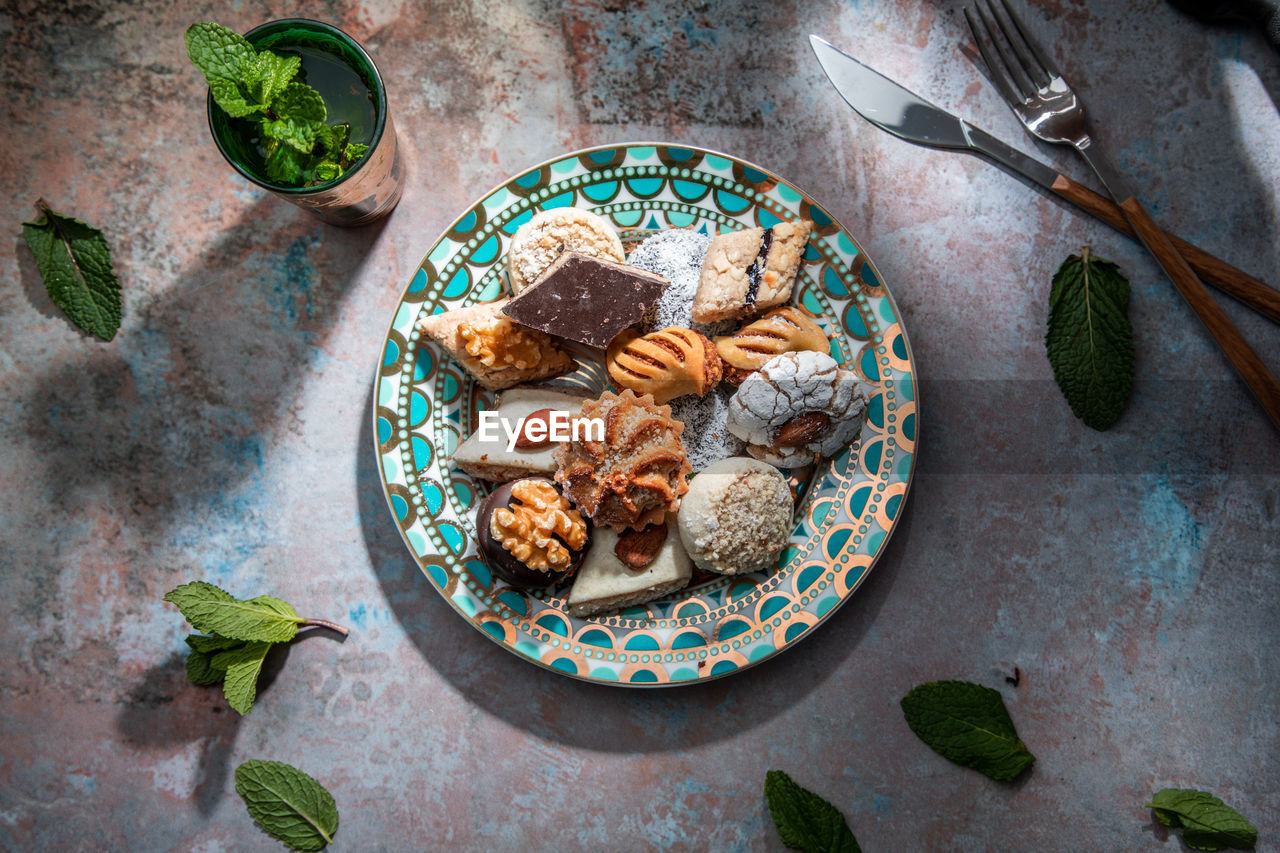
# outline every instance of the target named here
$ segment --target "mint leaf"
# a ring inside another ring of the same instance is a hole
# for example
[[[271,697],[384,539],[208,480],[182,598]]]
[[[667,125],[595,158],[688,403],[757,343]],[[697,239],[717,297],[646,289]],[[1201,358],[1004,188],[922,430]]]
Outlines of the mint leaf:
[[[263,122],[262,129],[264,136],[278,140],[294,148],[301,153],[309,154],[315,146],[317,136],[324,124],[326,109],[322,98],[317,91],[305,84],[295,81],[287,86],[274,101],[271,106],[277,119]]]
[[[824,799],[798,785],[783,771],[771,770],[766,773],[764,789],[769,809],[782,841],[788,848],[813,853],[861,853],[860,847],[840,812]]]
[[[323,149],[324,153],[327,158],[335,160],[340,158],[344,146],[349,136],[350,128],[346,123],[332,126],[325,126],[318,132],[316,141]]]
[[[210,661],[211,670],[225,670],[225,679],[223,683],[223,692],[231,707],[242,715],[248,714],[252,709],[253,702],[256,696],[256,686],[267,652],[272,644],[267,642],[251,642],[239,648],[217,653]]]
[[[244,762],[235,770],[236,790],[245,803],[251,817],[261,830],[293,850],[302,851],[319,851],[332,841],[338,827],[339,819],[335,801],[330,793],[311,776],[285,763],[255,759]]]
[[[166,594],[163,599],[176,605],[188,622],[199,631],[216,634],[232,639],[269,643],[290,641],[295,635],[298,626],[306,621],[298,616],[291,606],[278,599],[263,596],[247,601],[239,601],[223,590],[207,582],[196,581],[178,587]]]
[[[104,340],[112,340],[118,330],[122,316],[121,286],[114,271],[110,249],[102,232],[78,220],[55,213],[42,199],[36,205],[41,214],[36,221],[22,223],[23,236],[33,255],[50,298],[77,327]]]
[[[301,56],[276,54],[270,51],[264,51],[258,54],[246,70],[244,81],[247,89],[260,104],[271,104],[278,94],[282,93],[298,72],[301,62]]]
[[[304,164],[308,157],[290,146],[277,144],[274,150],[270,153],[265,162],[265,169],[268,180],[281,185],[297,184],[302,182],[304,174]]]
[[[1182,840],[1190,849],[1210,851],[1226,849],[1251,849],[1257,842],[1257,829],[1240,814],[1216,797],[1206,792],[1192,789],[1162,789],[1144,806],[1153,809],[1156,817],[1167,826],[1182,829]]]
[[[1071,255],[1061,266],[1053,278],[1046,341],[1047,354],[1057,382],[1075,415],[1095,430],[1106,430],[1117,421],[1129,398],[1134,372],[1133,332],[1127,316],[1130,290],[1128,281],[1114,263],[1094,257],[1086,246],[1079,256]]]
[[[257,52],[244,37],[233,31],[212,22],[203,22],[190,25],[183,35],[190,60],[202,73],[211,87],[215,80],[225,80],[236,84],[243,81],[245,68],[256,59]]]
[[[211,686],[221,683],[225,676],[225,671],[214,669],[211,664],[211,654],[193,650],[188,655],[186,662],[186,673],[189,681],[193,684],[201,686]]]
[[[215,80],[210,83],[210,90],[213,95],[215,103],[232,117],[240,118],[256,112],[264,112],[266,108],[262,103],[250,102],[246,97],[240,85],[228,80]]]
[[[340,176],[343,170],[337,164],[326,161],[316,165],[313,171],[314,180],[321,183],[333,180]]]
[[[355,143],[347,144],[344,154],[346,159],[353,164],[367,151],[369,146],[365,144]]]
[[[185,642],[194,651],[205,654],[211,654],[241,646],[244,641],[218,636],[207,636],[195,634],[187,636]]]
[[[1034,757],[1019,739],[999,692],[977,684],[958,681],[940,681],[920,685],[911,690],[900,703],[911,730],[932,749],[951,761],[979,771],[998,781],[1010,781],[1034,763]]]

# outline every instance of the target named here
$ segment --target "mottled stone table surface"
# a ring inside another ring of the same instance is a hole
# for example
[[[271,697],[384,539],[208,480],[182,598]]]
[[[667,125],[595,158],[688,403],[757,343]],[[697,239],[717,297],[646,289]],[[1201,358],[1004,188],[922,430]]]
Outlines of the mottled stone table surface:
[[[1141,805],[1161,786],[1208,788],[1254,820],[1266,851],[1280,847],[1280,438],[1190,311],[1141,248],[974,158],[920,149],[879,132],[852,113],[826,83],[806,43],[814,31],[934,100],[1082,180],[1069,151],[1037,148],[960,51],[965,25],[955,2],[477,2],[53,4],[14,0],[0,9],[0,108],[9,141],[0,151],[6,241],[0,247],[0,604],[7,642],[0,660],[0,848],[28,850],[271,850],[233,791],[232,769],[251,756],[299,764],[329,786],[342,812],[335,850],[475,849],[781,850],[762,792],[765,770],[778,767],[840,807],[865,850],[1180,850]],[[410,560],[381,496],[370,428],[370,389],[389,316],[421,257],[447,224],[487,189],[536,163],[588,145],[646,139],[712,147],[763,165],[809,191],[862,242],[901,307],[921,379],[920,455],[908,506],[884,557],[852,599],[799,647],[734,677],[679,689],[636,691],[579,683],[524,663],[465,626]],[[1280,283],[1280,55],[1255,31],[1207,28],[1157,0],[1035,3],[1025,14],[1087,96],[1102,137],[1165,226],[1270,283]],[[368,47],[386,77],[409,173],[403,202],[386,222],[352,231],[325,225],[239,179],[222,160],[206,132],[203,83],[183,54],[184,26],[211,17],[238,29],[295,13],[338,23]],[[1053,382],[1043,343],[1050,275],[1083,244],[1118,262],[1132,281],[1138,376],[1131,403],[1114,429],[1098,434],[1075,420]],[[246,596],[269,592],[354,629],[344,644],[323,636],[295,643],[251,715],[239,719],[217,692],[185,682],[182,618],[159,598],[172,586],[201,577]],[[38,197],[105,230],[124,286],[124,323],[111,344],[80,336],[49,302],[18,229]],[[915,683],[958,678],[998,687],[1037,765],[1016,784],[997,784],[930,751],[908,730],[897,702]],[[1280,328],[1225,298],[1224,307],[1275,371],[1280,369]]]

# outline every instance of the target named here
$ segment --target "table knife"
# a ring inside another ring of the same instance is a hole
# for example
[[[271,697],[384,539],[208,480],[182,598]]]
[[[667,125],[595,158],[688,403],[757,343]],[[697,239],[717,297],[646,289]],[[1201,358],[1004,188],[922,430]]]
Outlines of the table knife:
[[[816,35],[810,35],[810,43],[826,75],[842,98],[860,115],[878,127],[902,139],[928,147],[974,153],[1064,199],[1129,236],[1137,238],[1119,207],[1114,202],[1017,150],[997,138],[933,104],[844,53]],[[1280,292],[1174,235],[1167,235],[1175,247],[1204,280],[1275,321],[1280,322]]]

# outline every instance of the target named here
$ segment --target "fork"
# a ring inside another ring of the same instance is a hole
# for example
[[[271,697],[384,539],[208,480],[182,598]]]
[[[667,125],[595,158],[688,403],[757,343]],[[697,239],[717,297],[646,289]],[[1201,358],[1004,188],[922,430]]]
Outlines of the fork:
[[[1048,56],[1031,36],[1005,0],[976,0],[973,9],[964,8],[965,17],[986,67],[987,75],[1032,134],[1047,142],[1071,145],[1094,171],[1137,235],[1187,301],[1278,428],[1280,424],[1280,383],[1252,348],[1138,200],[1127,179],[1095,145],[1089,133],[1083,104]]]

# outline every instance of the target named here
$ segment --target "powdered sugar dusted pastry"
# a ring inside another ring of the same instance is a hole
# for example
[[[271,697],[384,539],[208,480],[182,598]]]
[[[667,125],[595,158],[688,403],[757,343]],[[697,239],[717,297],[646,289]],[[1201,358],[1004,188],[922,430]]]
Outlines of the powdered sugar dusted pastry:
[[[738,574],[770,568],[788,540],[792,529],[793,500],[787,482],[775,468],[754,459],[735,457],[714,463],[694,477],[677,516],[681,541],[698,568],[726,574]]]
[[[868,399],[868,386],[851,371],[844,370],[826,353],[804,351],[781,354],[768,361],[755,373],[746,378],[730,401],[727,426],[730,432],[747,442],[747,451],[756,458],[780,467],[792,467],[810,463],[815,455],[830,455],[849,444],[860,431]]]
[[[692,319],[703,323],[717,320],[750,316],[789,300],[797,271],[813,224],[805,219],[797,222],[782,222],[770,228],[752,228],[721,235],[712,240],[705,257],[701,277],[691,310]]]
[[[536,214],[517,230],[508,252],[508,264],[513,292],[517,294],[534,281],[562,252],[571,251],[606,260],[621,262],[625,259],[624,248],[618,235],[607,220],[591,212],[572,208],[558,208]]]
[[[429,316],[419,321],[418,328],[445,348],[453,358],[485,387],[491,390],[499,390],[521,383],[558,376],[576,369],[576,362],[545,333],[522,326],[504,315],[502,309],[509,299],[493,301]]]
[[[675,517],[669,515],[665,524],[650,526],[639,532],[631,531],[621,536],[607,527],[597,528],[593,544],[575,578],[568,600],[570,613],[578,618],[645,603],[680,589],[687,585],[692,575],[692,562],[683,545],[676,529]],[[636,549],[628,550],[628,538],[644,537],[657,542],[640,546],[639,553],[650,558],[637,567]]]
[[[656,405],[650,395],[638,396],[629,389],[617,394],[608,391],[581,406],[580,418],[602,420],[604,427],[603,441],[586,438],[570,441],[558,448],[556,481],[562,485],[565,495],[598,525],[608,525],[616,531],[638,529],[663,520],[665,513],[676,510],[688,485],[684,477],[692,470],[679,437],[685,426],[670,417],[670,407]]]

